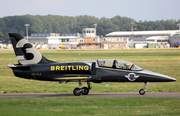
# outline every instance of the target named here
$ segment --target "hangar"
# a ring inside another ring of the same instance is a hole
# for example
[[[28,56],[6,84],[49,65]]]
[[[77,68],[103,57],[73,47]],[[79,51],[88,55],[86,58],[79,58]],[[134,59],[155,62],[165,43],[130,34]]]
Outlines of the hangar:
[[[122,40],[125,39],[129,38],[129,44],[130,46],[134,46],[134,44],[146,44],[152,42],[160,43],[164,43],[171,44],[171,46],[173,46],[175,41],[176,42],[178,41],[177,36],[179,36],[179,30],[163,30],[159,31],[159,30],[157,31],[122,31],[112,32],[108,34],[105,35],[104,40],[108,40],[108,41],[116,39],[118,39],[118,38]],[[176,37],[176,41],[175,40],[171,40],[175,37]],[[179,40],[180,42],[180,37]]]
[[[104,35],[107,37],[129,37],[133,36],[135,38],[133,39],[142,38],[146,38],[152,36],[172,36],[179,35],[179,30],[164,30],[160,31],[126,31],[112,32],[108,34]]]

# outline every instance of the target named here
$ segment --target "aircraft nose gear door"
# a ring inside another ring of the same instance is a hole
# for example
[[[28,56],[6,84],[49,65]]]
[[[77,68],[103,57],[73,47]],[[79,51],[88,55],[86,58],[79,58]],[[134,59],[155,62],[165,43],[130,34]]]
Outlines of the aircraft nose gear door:
[[[87,89],[87,87],[83,87],[81,81],[82,80],[77,81],[79,82],[79,88],[75,88],[73,92],[74,95],[76,96],[80,96],[81,94],[84,95],[88,95],[89,92],[89,88],[90,90],[92,88],[89,81],[88,83],[87,81],[88,87]]]

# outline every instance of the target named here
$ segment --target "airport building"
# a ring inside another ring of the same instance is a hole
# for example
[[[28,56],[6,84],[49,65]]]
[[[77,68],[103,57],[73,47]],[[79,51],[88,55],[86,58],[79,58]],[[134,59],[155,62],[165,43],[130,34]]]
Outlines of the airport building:
[[[78,33],[32,33],[30,37],[28,37],[28,41],[32,44],[33,44],[34,47],[39,48],[50,48],[54,49],[59,48],[63,45],[64,45],[68,48],[75,48],[79,42],[80,38],[80,34]],[[25,38],[27,38],[26,36]]]
[[[129,37],[103,37],[101,40],[101,45],[103,49],[121,49],[128,48],[129,41]]]
[[[28,41],[32,44],[33,44],[34,47],[39,48],[47,48],[54,49],[61,48],[62,45],[65,45],[65,48],[70,49],[97,49],[101,47],[100,44],[100,37],[96,35],[96,29],[94,28],[83,28],[82,33],[83,34],[77,33],[32,33],[30,37],[28,37]],[[27,38],[26,36],[25,38]]]
[[[149,48],[147,47],[153,48],[157,47],[160,48],[173,47],[175,43],[180,42],[179,30],[173,30],[153,31],[136,31],[130,32],[132,31],[126,31],[112,32],[108,34],[105,35],[105,37],[100,36],[96,35],[96,28],[83,28],[82,30],[82,34],[78,33],[33,33],[28,37],[28,41],[33,44],[34,47],[39,48],[47,48],[54,49],[61,48],[62,45],[65,45],[65,48],[70,49],[122,49],[131,47],[138,48]]]
[[[78,45],[76,46],[80,49],[97,49],[101,48],[100,43],[100,37],[96,35],[96,29],[94,28],[83,28],[81,38],[80,36],[80,41]]]
[[[101,37],[96,35],[96,29],[94,28],[84,28],[82,32],[83,32],[82,36],[80,40],[80,43],[76,46],[80,49],[120,49],[127,48],[127,43],[129,38],[128,37],[124,38],[114,38],[110,39],[112,38],[109,39]]]
[[[179,30],[164,30],[162,31],[133,31],[128,31],[112,32],[110,33],[105,35],[104,40],[108,40],[110,41],[119,40],[124,41],[128,39],[127,43],[129,47],[142,48],[148,47],[148,44],[152,44],[157,43],[160,45],[155,47],[162,47],[173,46],[175,42],[176,42],[180,41],[180,38],[178,37],[180,33],[179,34]]]

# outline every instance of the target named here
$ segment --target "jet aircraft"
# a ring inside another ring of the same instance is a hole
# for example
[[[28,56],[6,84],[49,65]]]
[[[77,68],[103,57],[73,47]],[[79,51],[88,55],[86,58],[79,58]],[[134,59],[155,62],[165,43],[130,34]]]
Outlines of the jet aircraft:
[[[11,68],[12,69],[15,76],[27,79],[41,80],[46,81],[57,81],[60,83],[58,84],[65,82],[74,82],[74,81],[79,83],[79,88],[75,88],[73,92],[75,96],[83,95],[87,95],[88,94],[90,89],[92,89],[90,82],[99,83],[103,82],[107,82],[107,87],[109,83],[110,82],[143,82],[145,83],[144,88],[146,89],[140,89],[139,92],[140,95],[144,95],[147,89],[146,85],[148,81],[149,82],[166,82],[175,81],[177,80],[173,78],[165,75],[153,72],[144,70],[141,68],[132,63],[126,61],[118,60],[92,60],[88,61],[68,62],[55,62],[47,59],[28,42],[24,37],[19,34],[15,33],[9,33],[9,36],[16,56],[18,61],[18,64],[8,64],[7,66]],[[83,87],[81,82],[87,82],[87,87]]]

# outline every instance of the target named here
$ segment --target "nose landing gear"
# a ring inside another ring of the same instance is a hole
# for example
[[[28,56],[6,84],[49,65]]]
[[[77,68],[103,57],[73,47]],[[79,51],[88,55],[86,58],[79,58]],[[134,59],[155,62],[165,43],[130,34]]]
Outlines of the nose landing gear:
[[[79,82],[79,88],[75,88],[73,91],[73,94],[76,96],[80,96],[81,94],[84,95],[88,95],[89,91],[89,89],[91,89],[92,88],[90,82],[87,82],[88,88],[87,87],[83,87],[80,79]]]
[[[147,87],[147,82],[145,82],[144,88],[146,89],[140,89],[139,92],[140,95],[144,95],[147,89],[146,85]]]

